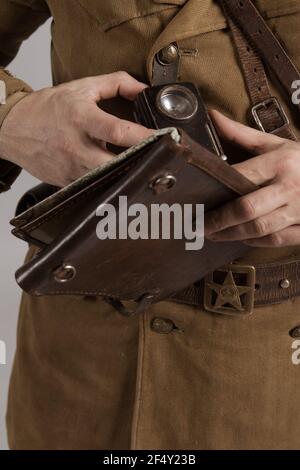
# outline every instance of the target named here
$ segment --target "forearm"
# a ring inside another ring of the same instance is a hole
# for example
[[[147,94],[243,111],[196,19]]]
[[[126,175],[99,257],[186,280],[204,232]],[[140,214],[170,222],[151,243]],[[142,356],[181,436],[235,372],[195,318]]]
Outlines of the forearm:
[[[13,92],[11,86],[10,88],[11,94],[5,90],[8,88],[5,86],[3,87],[5,91],[5,104],[0,105],[0,192],[3,192],[9,190],[11,186],[20,173],[21,170],[18,166],[7,160],[1,136],[1,126],[6,117],[13,106],[14,106],[30,92],[30,88],[24,85],[20,82],[16,80],[16,84],[19,83],[18,89],[16,89],[14,85]],[[1,70],[0,76],[2,76],[2,72]]]
[[[18,79],[10,75],[8,71],[4,69],[16,55],[23,40],[30,36],[50,15],[48,8],[44,0],[1,0],[0,21],[0,79],[5,96],[1,96],[0,113],[0,133],[3,122],[12,108],[23,98],[32,91],[29,85]],[[7,191],[20,172],[20,168],[6,159],[4,161],[3,149],[1,152],[1,138],[0,140],[0,192]]]

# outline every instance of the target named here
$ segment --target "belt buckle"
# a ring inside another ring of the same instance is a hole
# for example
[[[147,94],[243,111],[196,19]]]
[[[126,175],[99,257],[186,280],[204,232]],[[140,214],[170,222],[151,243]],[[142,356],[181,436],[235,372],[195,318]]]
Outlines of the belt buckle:
[[[229,264],[214,271],[205,277],[204,290],[204,309],[210,312],[229,315],[247,316],[253,314],[254,304],[255,286],[256,276],[255,267],[250,265]],[[218,281],[217,276],[221,282],[215,282]]]
[[[282,120],[282,126],[270,132],[270,133],[274,133],[279,131],[289,124],[289,119],[281,104],[276,97],[271,97],[253,106],[251,110],[254,119],[257,125],[261,131],[266,133],[268,132],[265,128],[259,116],[258,112],[263,109],[267,109],[267,107],[271,104],[273,104],[278,112],[279,115]]]

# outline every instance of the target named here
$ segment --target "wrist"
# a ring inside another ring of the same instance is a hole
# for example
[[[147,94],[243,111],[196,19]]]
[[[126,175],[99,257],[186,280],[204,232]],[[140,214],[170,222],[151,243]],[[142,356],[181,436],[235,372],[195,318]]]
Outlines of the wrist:
[[[2,129],[5,120],[10,112],[22,99],[26,97],[30,93],[24,92],[17,92],[7,98],[5,104],[0,105],[0,158],[8,161],[14,163],[11,159],[7,150],[7,147]]]
[[[5,104],[0,105],[0,130],[1,128],[3,123],[8,114],[15,105],[21,100],[26,97],[29,93],[25,92],[17,92],[7,98]]]

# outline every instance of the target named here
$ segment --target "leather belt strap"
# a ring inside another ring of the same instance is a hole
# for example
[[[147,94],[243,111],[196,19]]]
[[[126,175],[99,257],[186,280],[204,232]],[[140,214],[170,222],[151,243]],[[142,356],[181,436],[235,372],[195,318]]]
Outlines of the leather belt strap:
[[[278,99],[272,96],[269,86],[267,77],[263,63],[259,55],[246,38],[238,24],[231,18],[231,13],[228,8],[226,0],[221,0],[222,4],[236,47],[240,60],[246,84],[252,105],[252,114],[254,119],[260,130],[268,133],[272,133],[280,137],[292,140],[297,141],[297,138],[290,127],[288,119]]]
[[[292,86],[293,82],[300,79],[300,73],[297,68],[267,24],[257,9],[250,0],[218,0],[223,4],[233,20],[238,24],[242,31],[249,41],[255,48],[265,63],[277,78],[287,95],[290,102],[293,93]],[[296,106],[299,111],[300,106]]]
[[[293,91],[292,86],[293,81],[300,80],[300,74],[296,67],[286,53],[258,11],[250,0],[218,0],[222,5],[236,45],[252,105],[252,114],[259,127],[265,132],[273,133],[281,137],[293,140],[297,139],[290,127],[288,119],[278,99],[272,96],[264,66],[265,65],[272,71],[287,94],[290,104]],[[209,274],[206,278],[174,295],[170,300],[203,308],[209,311],[234,315],[240,315],[252,313],[254,307],[279,303],[286,300],[300,296],[300,260],[288,261],[281,261],[274,263],[247,266],[233,263]]]
[[[155,55],[153,65],[153,74],[151,82],[151,86],[173,83],[177,82],[180,60],[180,55],[177,43],[173,43]],[[166,58],[161,57],[161,56],[164,51]],[[168,58],[168,53],[171,56]]]
[[[265,264],[260,264],[252,266],[246,266],[235,263],[227,266],[226,272],[234,271],[234,280],[235,284],[240,286],[245,284],[244,276],[245,268],[254,268],[255,272],[253,287],[254,301],[253,306],[258,307],[260,306],[279,303],[286,300],[294,298],[300,295],[300,260],[281,262]],[[173,296],[170,300],[203,308],[204,300],[204,296],[206,285],[211,278],[207,277],[194,285],[187,288]],[[223,286],[224,280],[217,276],[213,280]],[[220,269],[220,274],[224,270]],[[218,273],[217,269],[214,273]]]

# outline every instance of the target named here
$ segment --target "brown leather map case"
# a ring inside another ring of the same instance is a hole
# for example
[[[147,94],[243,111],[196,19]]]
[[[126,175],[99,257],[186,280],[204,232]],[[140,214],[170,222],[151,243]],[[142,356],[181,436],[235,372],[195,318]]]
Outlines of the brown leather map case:
[[[147,294],[153,303],[168,297],[199,280],[209,272],[239,257],[250,248],[239,242],[214,243],[206,240],[202,249],[195,251],[186,249],[186,239],[115,239],[99,240],[95,231],[100,218],[96,216],[97,207],[106,202],[116,207],[119,196],[127,196],[128,206],[137,203],[150,208],[152,204],[204,204],[206,212],[247,193],[254,191],[257,187],[217,156],[195,142],[183,132],[171,127],[158,131],[153,137],[124,152],[109,163],[95,170],[25,211],[12,221],[14,235],[42,248],[35,257],[16,272],[16,280],[24,290],[33,295],[67,294],[82,295],[97,295],[125,300],[139,300]],[[167,176],[172,184],[163,186],[153,184]]]

